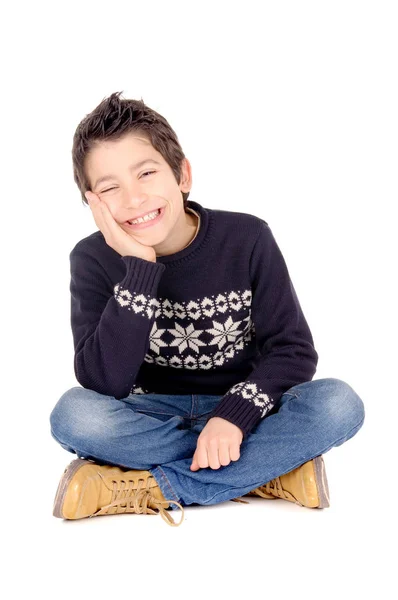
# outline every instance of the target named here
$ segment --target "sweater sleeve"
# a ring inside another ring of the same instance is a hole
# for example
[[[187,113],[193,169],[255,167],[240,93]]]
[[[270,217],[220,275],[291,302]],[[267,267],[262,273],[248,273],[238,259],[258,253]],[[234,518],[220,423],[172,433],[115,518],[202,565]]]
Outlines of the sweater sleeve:
[[[74,346],[74,369],[76,378],[83,387],[120,399],[128,396],[136,379],[137,374],[144,360],[149,344],[149,337],[158,304],[156,295],[160,279],[165,269],[165,265],[132,256],[119,257],[125,263],[126,271],[124,278],[114,286],[106,271],[93,254],[76,246],[70,254],[71,280],[70,284],[71,300],[71,323]]]
[[[208,418],[221,417],[240,427],[245,437],[270,411],[278,402],[283,394],[296,384],[312,380],[318,361],[318,355],[314,347],[312,335],[300,305],[283,256],[267,223],[262,221],[261,229],[254,246],[250,260],[250,276],[252,295],[251,314],[256,335],[258,354],[254,367],[246,379],[237,383],[228,390]]]

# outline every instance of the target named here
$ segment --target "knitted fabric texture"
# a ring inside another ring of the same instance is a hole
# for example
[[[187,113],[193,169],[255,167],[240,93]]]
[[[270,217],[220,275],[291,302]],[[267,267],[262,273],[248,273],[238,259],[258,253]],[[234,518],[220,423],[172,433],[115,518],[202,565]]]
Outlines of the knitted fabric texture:
[[[188,207],[200,214],[200,227],[195,237],[187,247],[171,255],[160,256],[153,262],[132,256],[121,256],[107,244],[100,230],[77,242],[70,254],[71,282],[71,323],[74,347],[74,369],[77,380],[83,387],[120,399],[136,394],[202,394],[223,396],[215,409],[207,418],[221,417],[240,427],[245,438],[277,404],[284,392],[295,385],[312,379],[316,371],[318,357],[310,330],[301,308],[283,256],[267,222],[260,218],[246,213],[206,208],[197,202],[188,201]]]

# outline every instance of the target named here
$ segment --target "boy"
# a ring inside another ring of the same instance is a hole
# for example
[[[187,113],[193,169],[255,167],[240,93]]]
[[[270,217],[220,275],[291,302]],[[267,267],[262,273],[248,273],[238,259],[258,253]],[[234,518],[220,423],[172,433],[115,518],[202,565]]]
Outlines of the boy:
[[[67,520],[117,513],[160,514],[169,525],[182,524],[184,504],[210,505],[250,494],[269,499],[281,498],[311,508],[329,507],[329,493],[322,454],[352,437],[364,423],[364,403],[348,384],[333,378],[312,381],[319,358],[282,254],[266,221],[244,212],[211,209],[188,199],[192,183],[191,168],[168,121],[141,101],[122,99],[120,91],[103,100],[76,128],[72,153],[75,180],[84,202],[90,206],[98,231],[79,241],[71,252],[71,322],[74,345],[74,371],[80,386],[70,389],[59,399],[50,416],[51,435],[67,450],[79,456],[66,467],[55,496],[53,515]],[[182,509],[182,521],[175,523],[168,511]]]

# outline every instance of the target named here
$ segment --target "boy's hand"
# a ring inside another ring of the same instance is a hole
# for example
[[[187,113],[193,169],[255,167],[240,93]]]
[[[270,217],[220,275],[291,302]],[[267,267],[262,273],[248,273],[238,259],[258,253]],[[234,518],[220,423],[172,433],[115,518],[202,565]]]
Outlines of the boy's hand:
[[[217,469],[221,466],[225,466],[229,464],[231,460],[236,462],[240,457],[240,447],[243,437],[242,430],[234,424],[220,417],[212,417],[207,423],[198,437],[197,446],[190,469],[195,471],[201,468],[205,468],[209,466],[213,469]]]
[[[153,247],[143,245],[136,240],[125,231],[121,227],[114,218],[105,202],[100,199],[97,195],[92,192],[86,191],[85,196],[91,209],[96,224],[103,234],[105,239],[106,243],[122,256],[135,256],[149,261],[156,262],[156,253]]]

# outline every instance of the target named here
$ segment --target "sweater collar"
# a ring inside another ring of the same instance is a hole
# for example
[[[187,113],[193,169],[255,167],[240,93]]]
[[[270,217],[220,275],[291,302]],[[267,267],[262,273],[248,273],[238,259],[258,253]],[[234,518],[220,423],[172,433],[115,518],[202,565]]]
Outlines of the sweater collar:
[[[195,256],[206,243],[212,228],[211,210],[205,208],[196,201],[188,200],[187,203],[187,208],[190,208],[198,213],[200,217],[200,222],[199,229],[195,237],[188,246],[177,252],[169,255],[159,256],[156,257],[156,261],[163,264],[172,265],[177,264],[180,262],[185,261]]]

